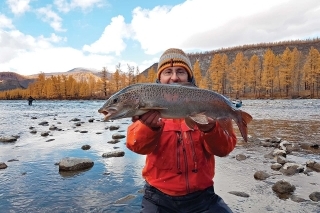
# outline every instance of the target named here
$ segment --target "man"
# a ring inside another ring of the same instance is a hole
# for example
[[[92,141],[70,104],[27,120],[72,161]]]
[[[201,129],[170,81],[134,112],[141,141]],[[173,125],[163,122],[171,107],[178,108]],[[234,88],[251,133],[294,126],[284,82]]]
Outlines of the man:
[[[194,129],[190,129],[186,124],[184,119],[161,119],[159,112],[154,110],[146,113],[140,116],[133,117],[133,123],[128,127],[126,144],[129,149],[136,153],[146,155],[146,162],[142,172],[143,176],[146,181],[141,212],[162,212],[168,213],[177,212],[228,212],[232,212],[222,199],[214,192],[213,181],[215,166],[215,162],[214,155],[219,156],[226,156],[234,149],[237,140],[234,132],[227,134],[214,119],[208,117],[208,124],[204,125],[197,125]],[[165,51],[160,58],[157,71],[157,82],[162,84],[183,83],[190,82],[191,86],[195,84],[191,63],[187,55],[180,49],[171,48]],[[227,125],[232,125],[231,121]]]

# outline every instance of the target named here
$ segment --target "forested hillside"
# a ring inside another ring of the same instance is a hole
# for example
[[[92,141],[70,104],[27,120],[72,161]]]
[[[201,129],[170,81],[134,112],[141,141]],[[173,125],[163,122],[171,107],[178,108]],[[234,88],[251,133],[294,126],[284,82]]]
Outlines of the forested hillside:
[[[205,89],[213,90],[226,96],[232,98],[320,98],[320,39],[318,39],[255,44],[204,52],[194,53],[188,54],[193,65],[195,78],[198,86]],[[29,95],[33,95],[37,98],[50,99],[57,99],[104,98],[109,96],[120,89],[131,84],[142,82],[155,82],[156,74],[157,64],[153,64],[146,70],[140,73],[139,69],[128,65],[126,70],[121,70],[120,65],[116,66],[116,70],[111,75],[104,67],[98,78],[92,76],[78,80],[75,75],[53,75],[49,78],[44,74],[40,74],[35,82],[29,85],[27,89],[20,88],[15,90],[0,92],[0,99],[13,99],[24,98]]]

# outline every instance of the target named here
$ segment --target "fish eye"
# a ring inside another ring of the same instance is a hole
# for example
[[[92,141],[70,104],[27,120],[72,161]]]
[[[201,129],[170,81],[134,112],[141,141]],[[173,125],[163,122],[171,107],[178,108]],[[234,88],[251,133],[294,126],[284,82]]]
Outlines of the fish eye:
[[[113,99],[113,102],[114,104],[118,102],[118,98],[114,98],[116,99]]]

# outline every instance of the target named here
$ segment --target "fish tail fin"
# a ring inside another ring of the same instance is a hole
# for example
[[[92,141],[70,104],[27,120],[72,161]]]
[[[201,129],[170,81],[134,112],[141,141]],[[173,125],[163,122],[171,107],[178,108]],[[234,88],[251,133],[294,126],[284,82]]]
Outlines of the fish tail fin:
[[[237,124],[239,128],[240,132],[242,136],[245,141],[246,143],[248,139],[247,135],[248,133],[247,127],[247,124],[251,122],[253,118],[252,117],[251,115],[241,110],[238,110],[239,113],[237,114],[239,115],[237,120],[236,121]]]

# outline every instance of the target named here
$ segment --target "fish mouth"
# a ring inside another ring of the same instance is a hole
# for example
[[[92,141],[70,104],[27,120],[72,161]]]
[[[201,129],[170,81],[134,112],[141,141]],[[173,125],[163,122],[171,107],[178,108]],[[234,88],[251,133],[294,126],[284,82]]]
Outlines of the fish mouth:
[[[104,116],[104,121],[110,120],[110,118],[113,114],[117,112],[117,110],[118,109],[114,108],[105,109],[102,108],[98,110],[98,112],[103,114]]]

